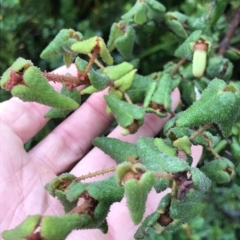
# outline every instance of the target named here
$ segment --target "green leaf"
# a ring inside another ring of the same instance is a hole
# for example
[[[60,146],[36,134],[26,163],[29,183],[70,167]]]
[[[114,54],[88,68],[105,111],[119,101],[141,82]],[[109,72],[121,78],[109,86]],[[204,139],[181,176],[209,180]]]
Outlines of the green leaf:
[[[110,65],[113,64],[113,59],[110,54],[105,44],[103,39],[100,37],[96,36],[80,42],[78,42],[76,43],[71,46],[71,49],[76,52],[86,54],[90,53],[95,50],[98,50],[99,48],[99,53],[102,58],[102,60],[106,63]]]
[[[168,144],[167,141],[160,138],[155,138],[154,140],[154,144],[158,147],[160,151],[169,156],[176,156],[177,152],[177,149],[174,147]]]
[[[183,138],[179,138],[173,142],[173,146],[174,146],[182,150],[187,154],[190,155],[191,153],[191,147],[192,145],[188,137],[186,136],[181,137]]]
[[[44,216],[42,219],[41,224],[41,228],[40,233],[43,238],[49,240],[64,240],[74,229],[78,229],[81,228],[81,225],[85,225],[89,220],[89,219],[85,217],[84,221],[78,214],[66,214],[68,215],[58,216]]]
[[[120,141],[122,140],[106,137],[98,137],[93,140],[94,147],[95,146],[99,148],[114,159],[117,163],[121,163],[127,161],[129,161],[129,157],[132,157],[136,159],[138,158],[138,156],[136,144],[134,144],[126,142]]]
[[[92,69],[88,74],[90,81],[93,87],[99,91],[100,91],[104,89],[108,86],[109,80],[110,80],[109,77],[104,74],[98,72]]]
[[[190,137],[193,133],[194,135],[195,131],[190,129],[191,128],[181,127],[171,127],[168,132],[164,134],[172,141],[174,141],[185,136]],[[194,145],[198,145],[207,146],[208,144],[207,140],[201,135],[200,135],[191,140],[191,141]]]
[[[145,172],[141,177],[139,181],[135,179],[131,179],[126,181],[124,185],[125,193],[127,200],[127,204],[130,211],[130,214],[134,224],[138,224],[142,220],[144,212],[145,212],[147,196],[151,189],[154,183],[154,177],[153,173],[149,172]]]
[[[135,31],[131,26],[127,26],[125,30],[125,31],[124,35],[117,38],[114,43],[117,49],[120,53],[125,59],[130,59],[132,55],[132,52],[135,39]]]
[[[63,205],[65,213],[67,213],[71,211],[71,210],[77,206],[78,200],[78,199],[74,201],[69,201],[67,198],[66,193],[60,190],[55,189],[57,190],[55,190],[55,195],[61,203]]]
[[[142,102],[142,98],[143,99],[145,95],[149,85],[153,82],[153,79],[150,77],[142,76],[138,74],[135,74],[134,77],[131,87],[127,90],[127,94],[128,94],[133,103],[138,103]]]
[[[48,83],[47,79],[43,76],[41,71],[37,68],[32,66],[28,68],[25,72],[23,76],[24,81],[26,85],[18,85],[14,87],[13,88],[11,92],[13,96],[14,96],[18,97],[24,101],[32,101],[36,102],[56,108],[66,110],[68,109],[71,110],[78,108],[79,104],[70,98],[60,94],[60,93],[56,92],[52,86]]]
[[[163,106],[166,111],[170,112],[171,110],[171,80],[172,80],[170,75],[168,74],[163,74],[163,75],[158,83],[156,90],[153,95],[152,97],[152,101],[157,103]]]
[[[114,97],[110,96],[104,96],[105,99],[108,105],[116,118],[117,121],[120,126],[124,128],[127,128],[133,124],[135,120],[137,123],[137,127],[140,127],[143,123],[144,118],[145,114],[144,109],[136,105],[130,104],[126,102],[120,100]]]
[[[69,91],[66,86],[65,84],[62,84],[61,94],[68,97],[72,99],[76,102],[80,104],[81,98],[81,96],[77,90],[78,89],[73,88],[73,89]],[[72,110],[63,110],[55,108],[51,108],[44,116],[46,118],[63,118],[67,116],[71,111]]]
[[[164,19],[167,26],[178,36],[183,38],[187,38],[188,35],[186,31],[183,26],[183,24],[186,20],[188,18],[184,15],[178,12],[167,12],[165,15]]]
[[[134,236],[137,239],[143,239],[147,236],[150,235],[145,231],[149,228],[153,228],[155,233],[160,234],[164,229],[164,227],[160,225],[158,221],[160,220],[160,215],[164,213],[169,205],[170,204],[171,196],[170,194],[166,194],[161,200],[156,211],[145,218],[141,225]]]
[[[231,161],[226,158],[222,157],[222,158],[217,159],[210,162],[201,167],[201,171],[203,171],[211,180],[221,184],[221,183],[225,183],[230,182],[233,177],[235,172],[234,169],[234,165]]]
[[[118,23],[113,23],[113,25],[111,26],[109,38],[107,45],[110,52],[115,49],[115,40],[119,37],[124,35],[125,31],[125,27],[129,25],[128,21],[123,20]]]
[[[152,138],[139,138],[138,140],[137,147],[137,151],[143,165],[149,170],[159,172],[165,172],[162,166],[161,165],[161,159],[159,159],[159,155],[160,151],[154,143],[154,139]],[[164,190],[168,187],[169,181],[169,180],[161,178],[155,178],[155,180],[154,187],[157,192],[160,192]]]
[[[170,209],[170,215],[174,220],[173,222],[169,224],[166,228],[167,231],[174,231],[183,224],[187,222],[202,212],[205,207],[206,206],[202,203],[197,201],[195,202],[188,202],[181,200],[172,199]]]
[[[115,179],[115,176],[111,176],[106,179],[103,180],[90,183],[87,187],[87,191],[90,195],[92,197],[100,202],[106,202],[110,204],[109,206],[109,208],[112,203],[121,201],[124,195],[124,189],[122,186],[118,186]]]
[[[86,54],[91,53],[93,51],[94,47],[96,47],[98,44],[97,39],[99,38],[95,36],[96,37],[93,37],[83,41],[74,43],[71,47],[72,50],[79,53]]]
[[[201,171],[197,168],[192,168],[191,167],[190,172],[192,175],[192,177],[191,177],[194,184],[194,188],[198,190],[200,193],[204,193],[204,192],[208,191],[211,186],[211,180]]]
[[[147,2],[147,15],[149,20],[154,20],[158,22],[162,21],[162,20],[164,16],[164,14],[166,10],[165,6],[159,2],[155,0],[149,0],[145,1]]]
[[[50,43],[42,52],[40,56],[43,59],[45,59],[53,57],[53,56],[61,54],[65,56],[65,59],[68,67],[70,64],[68,63],[72,62],[72,60],[76,55],[71,49],[71,45],[79,41],[83,38],[82,34],[80,32],[76,32],[72,29],[62,29]],[[68,60],[66,59],[67,57],[68,59]]]
[[[225,137],[229,136],[231,132],[232,127],[237,117],[239,111],[240,99],[239,89],[232,85],[226,85],[224,81],[217,79],[213,79],[209,84],[202,94],[202,97],[191,106],[180,116],[176,122],[177,127],[198,126],[204,124],[213,122],[217,124]],[[228,117],[231,116],[231,118]]]
[[[137,70],[135,69],[132,70],[128,73],[124,75],[124,76],[120,78],[115,81],[114,82],[114,86],[121,91],[124,92],[130,88],[132,84],[134,77],[135,74]]]
[[[133,69],[133,65],[127,62],[123,62],[117,65],[106,67],[105,66],[104,72],[111,80],[115,80],[119,79],[123,77]]]
[[[3,231],[2,236],[4,240],[20,240],[27,239],[28,236],[35,231],[35,229],[39,226],[41,219],[41,215],[31,215],[33,216],[28,216],[22,223],[13,229]]]
[[[86,192],[86,189],[89,184],[90,183],[85,183],[73,181],[68,187],[66,190],[66,196],[67,200],[71,202],[74,201],[78,200],[81,195],[85,190]]]
[[[229,59],[224,58],[221,56],[217,56],[209,59],[207,69],[207,73],[210,78],[220,78],[226,81],[230,79],[232,75],[233,69],[233,65],[229,60]]]

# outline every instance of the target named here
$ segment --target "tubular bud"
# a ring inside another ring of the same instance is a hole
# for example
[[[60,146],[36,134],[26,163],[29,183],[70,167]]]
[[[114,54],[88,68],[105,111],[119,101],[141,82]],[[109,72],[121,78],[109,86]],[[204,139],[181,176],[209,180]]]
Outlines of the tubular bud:
[[[201,42],[197,42],[194,46],[193,63],[193,69],[192,67],[193,75],[196,77],[201,77],[203,74],[205,70],[206,66],[207,54],[208,48],[208,44]]]

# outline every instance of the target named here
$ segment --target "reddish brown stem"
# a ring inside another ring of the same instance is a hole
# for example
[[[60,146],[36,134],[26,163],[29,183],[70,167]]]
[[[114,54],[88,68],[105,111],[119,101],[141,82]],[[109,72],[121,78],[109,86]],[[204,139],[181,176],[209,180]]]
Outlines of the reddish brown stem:
[[[97,44],[94,48],[93,53],[92,53],[88,64],[84,71],[84,75],[87,75],[91,68],[93,64],[96,59],[98,54],[100,51],[100,47],[98,42],[97,40]]]
[[[220,44],[220,48],[218,54],[222,56],[224,55],[227,49],[230,45],[230,40],[235,31],[235,30],[239,24],[240,20],[240,6],[235,12],[234,17],[232,21],[229,26],[228,30],[224,38]]]
[[[48,80],[49,81],[64,83],[65,83],[66,86],[76,87],[82,85],[89,85],[89,79],[87,78],[83,79],[83,80],[77,77],[64,75],[61,75],[53,73],[43,72],[43,74]]]

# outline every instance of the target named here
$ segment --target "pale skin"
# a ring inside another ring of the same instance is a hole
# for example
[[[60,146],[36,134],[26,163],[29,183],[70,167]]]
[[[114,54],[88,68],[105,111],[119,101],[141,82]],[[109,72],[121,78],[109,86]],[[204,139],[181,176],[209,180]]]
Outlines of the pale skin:
[[[50,108],[36,103],[23,102],[17,98],[13,98],[0,104],[0,200],[0,233],[5,230],[14,228],[19,224],[29,215],[39,214],[46,215],[60,215],[64,214],[63,208],[57,199],[50,196],[44,188],[45,184],[51,181],[55,176],[67,171],[72,168],[71,173],[77,176],[112,167],[116,165],[115,161],[98,149],[94,148],[89,152],[92,142],[94,138],[101,135],[110,125],[114,118],[105,112],[106,104],[103,98],[104,92],[94,94],[77,110],[52,131],[49,135],[28,152],[24,150],[23,145],[41,130],[48,120],[43,117],[48,110]],[[109,227],[108,233],[104,234],[99,230],[90,230],[74,231],[66,238],[72,240],[79,239],[118,240],[122,239],[131,240],[138,227],[132,223],[126,204],[126,200],[124,199],[119,203],[115,203],[111,208],[107,219]],[[130,142],[136,142],[139,136],[152,137],[164,126],[167,119],[160,119],[152,114],[147,116],[144,124],[135,135],[121,136],[121,129],[118,127],[111,132],[110,137],[118,138]],[[148,198],[145,216],[155,211],[158,204],[163,194],[157,194],[152,190]],[[172,94],[172,106],[174,110],[179,102],[179,91],[176,89]],[[55,72],[63,74],[67,72],[76,75],[76,69],[72,66],[68,69],[63,67],[56,70]],[[196,147],[192,150],[195,166],[198,161],[202,148]],[[99,176],[94,179],[89,179],[89,181],[99,180],[108,176]],[[59,84],[54,86],[59,89]]]

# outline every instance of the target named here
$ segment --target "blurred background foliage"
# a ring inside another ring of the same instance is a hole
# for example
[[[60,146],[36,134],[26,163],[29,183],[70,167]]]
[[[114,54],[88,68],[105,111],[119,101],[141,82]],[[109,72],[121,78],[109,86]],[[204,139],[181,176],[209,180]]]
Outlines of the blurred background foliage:
[[[43,70],[50,71],[63,64],[62,59],[56,58],[49,61],[41,60],[39,56],[42,51],[62,28],[72,28],[83,33],[85,38],[97,35],[103,37],[107,42],[111,25],[120,20],[121,15],[130,9],[135,2],[135,0],[44,0],[39,1],[27,0],[2,0],[0,3],[0,49],[0,76],[11,65],[16,58],[20,56],[24,58],[32,60],[34,64]],[[153,231],[147,239],[166,240],[178,239],[235,240],[239,239],[240,233],[240,190],[239,186],[233,183],[215,185],[206,197],[207,206],[201,215],[182,227],[177,232],[171,233],[167,232],[158,237]],[[144,35],[139,37],[138,42],[134,48],[134,58],[139,59],[138,73],[145,75],[161,70],[164,64],[169,61],[176,61],[173,53],[176,48],[183,40],[170,32],[164,26],[158,25],[159,30],[152,33],[145,32]],[[167,9],[173,10],[183,11],[190,16],[197,13],[197,2],[211,2],[211,0],[161,0],[160,2],[165,5]],[[26,150],[30,149],[35,145],[59,124],[62,120],[51,120],[38,135],[29,141],[25,146]],[[229,5],[225,13],[226,17],[223,22],[220,29],[221,39],[223,38],[229,23],[232,17],[232,12],[239,4],[239,0],[231,0]],[[238,27],[236,34],[231,40],[240,50],[240,30]],[[0,89],[0,102],[10,98],[10,94]],[[239,79],[240,71],[240,67],[234,67],[233,79]],[[115,50],[113,54],[116,62],[120,62],[122,58]],[[219,152],[231,149],[231,144],[226,142],[225,147],[219,150]],[[231,59],[235,66],[240,66],[240,59]],[[240,148],[238,152],[234,152],[235,156],[240,158]]]

